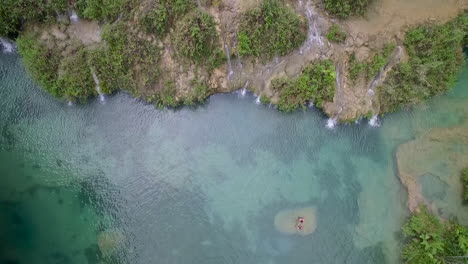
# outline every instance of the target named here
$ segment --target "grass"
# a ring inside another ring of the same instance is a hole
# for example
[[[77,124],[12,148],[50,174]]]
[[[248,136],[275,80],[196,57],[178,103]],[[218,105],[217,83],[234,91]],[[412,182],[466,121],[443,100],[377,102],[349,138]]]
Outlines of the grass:
[[[66,11],[68,4],[66,0],[2,0],[0,7],[0,36],[15,38],[18,34],[23,23],[27,21],[44,21],[55,20],[56,14]]]
[[[324,60],[322,61],[314,62],[312,63],[304,69],[300,76],[294,79],[280,78],[272,81],[273,89],[279,92],[279,98],[278,107],[280,111],[289,112],[299,109],[304,109],[306,102],[311,101],[318,107],[321,108],[325,102],[332,101],[336,90],[335,83],[336,72],[333,63],[329,60]]]
[[[468,202],[468,168],[466,168],[462,170],[461,174],[461,178],[463,189],[463,200],[466,202]]]
[[[238,50],[240,55],[247,56],[262,57],[268,59],[278,55],[285,55],[301,45],[306,40],[306,26],[304,22],[300,20],[298,16],[292,9],[288,7],[280,0],[264,0],[260,6],[249,11],[244,15],[243,20],[239,27],[238,38]]]
[[[366,11],[368,6],[373,0],[323,0],[323,5],[326,11],[331,14],[339,18],[344,19],[350,16],[359,15],[363,15]]]
[[[393,44],[386,44],[383,49],[372,56],[370,60],[363,62],[359,61],[356,57],[354,53],[351,54],[348,60],[349,66],[349,76],[352,81],[356,81],[360,76],[365,75],[366,79],[369,80],[375,77],[379,72],[388,62],[391,58],[391,55],[394,50],[396,46]]]
[[[125,11],[127,7],[131,0],[77,0],[75,5],[78,11],[78,15],[81,17],[92,20],[105,21],[113,21],[117,19],[121,13]]]
[[[213,69],[220,66],[224,61],[224,55],[220,47],[218,34],[216,30],[216,24],[212,16],[200,10],[194,10],[185,16],[177,23],[173,38],[173,42],[176,44],[176,48],[179,54],[198,64],[206,67],[209,69]]]
[[[465,257],[468,253],[468,229],[464,226],[452,221],[442,222],[435,216],[429,212],[426,207],[420,207],[418,212],[414,213],[403,227],[403,233],[406,239],[402,252],[402,257],[406,264],[431,264],[454,263],[466,263]]]
[[[467,44],[468,26],[468,16],[466,12],[454,20],[443,25],[431,25],[427,24],[416,27],[407,32],[404,43],[409,57],[408,62],[397,65],[384,83],[379,89],[379,95],[381,107],[380,111],[381,113],[394,111],[403,106],[407,106],[421,101],[448,91],[455,81],[457,75],[463,63],[463,56],[462,47]]]
[[[340,28],[337,24],[333,24],[328,31],[326,35],[327,39],[332,42],[337,43],[342,43],[346,40],[347,36],[347,33]]]
[[[140,22],[144,30],[148,33],[154,34],[159,37],[163,37],[169,32],[170,28],[174,26],[175,22],[188,12],[196,7],[195,1],[189,0],[160,0],[152,3],[151,8],[145,13]]]

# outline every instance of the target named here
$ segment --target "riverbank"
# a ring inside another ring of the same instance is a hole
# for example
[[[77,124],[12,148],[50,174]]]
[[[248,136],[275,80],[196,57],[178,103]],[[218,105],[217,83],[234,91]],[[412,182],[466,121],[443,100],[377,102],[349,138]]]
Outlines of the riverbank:
[[[402,80],[400,63],[407,64],[420,76],[428,64],[411,64],[413,57],[421,56],[406,50],[418,47],[418,40],[410,45],[404,33],[409,30],[417,31],[420,24],[444,24],[458,16],[462,22],[445,27],[449,35],[459,31],[458,37],[450,43],[451,50],[429,51],[436,53],[450,53],[452,57],[460,57],[463,36],[467,30],[462,26],[467,14],[459,15],[466,6],[465,2],[453,0],[449,6],[443,1],[434,0],[428,5],[416,10],[417,3],[409,3],[392,0],[381,0],[373,2],[364,17],[339,20],[328,15],[319,4],[312,1],[287,2],[276,7],[292,14],[272,24],[273,32],[283,26],[287,32],[297,29],[297,41],[301,40],[301,30],[306,35],[302,44],[293,41],[282,48],[276,44],[291,38],[278,35],[273,41],[270,55],[248,53],[249,42],[240,42],[239,28],[250,10],[262,10],[261,3],[230,0],[220,2],[203,2],[198,5],[187,1],[179,11],[166,9],[168,17],[163,24],[157,24],[152,16],[162,6],[151,6],[148,1],[137,1],[135,6],[130,6],[122,2],[118,13],[92,21],[78,18],[80,14],[90,18],[89,12],[71,12],[69,16],[59,16],[60,22],[34,23],[25,26],[21,36],[28,39],[28,45],[19,45],[29,67],[38,81],[51,93],[68,101],[84,101],[88,98],[98,96],[102,99],[108,94],[123,89],[158,106],[173,106],[202,103],[210,94],[229,92],[244,88],[250,90],[265,102],[277,104],[282,96],[288,96],[286,92],[271,85],[274,80],[281,78],[292,79],[300,75],[303,70],[318,61],[328,59],[332,61],[336,72],[335,95],[319,105],[332,120],[351,121],[363,117],[373,117],[417,102],[446,91],[462,62],[442,71],[447,77],[440,82],[444,88],[425,97],[413,94],[415,90],[440,84],[431,83],[433,71],[421,80],[408,82],[409,90],[398,88],[404,93],[392,95],[393,80]],[[181,49],[177,36],[189,22],[189,17],[198,12],[206,14],[206,28],[212,28],[200,35],[199,50],[192,50],[193,56],[187,53],[195,42]],[[327,30],[336,25],[344,31],[347,37],[343,42],[331,42],[326,37]],[[316,103],[315,89],[311,89],[306,98],[301,98],[302,104]],[[383,57],[386,46],[397,47],[394,51]],[[454,64],[443,59],[436,63]],[[387,98],[398,98],[387,103]],[[398,19],[392,19],[397,12]],[[175,24],[175,19],[183,21]],[[258,45],[270,45],[262,42]],[[34,52],[27,51],[34,47]]]

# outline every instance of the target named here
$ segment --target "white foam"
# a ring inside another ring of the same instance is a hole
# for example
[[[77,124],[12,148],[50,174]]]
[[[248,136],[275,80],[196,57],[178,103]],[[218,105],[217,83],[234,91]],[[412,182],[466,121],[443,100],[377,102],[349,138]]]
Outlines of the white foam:
[[[69,106],[73,106],[73,102],[72,101],[68,101],[67,105]]]
[[[70,20],[73,22],[79,22],[80,20],[77,14],[74,10],[71,11]]]
[[[96,85],[95,87],[97,92],[98,92],[99,96],[99,100],[102,102],[106,101],[105,100],[105,95],[102,93],[100,85],[100,82],[95,72],[93,71],[92,70],[92,74],[94,81]]]
[[[14,52],[16,48],[14,43],[12,41],[5,38],[1,38],[0,36],[0,45],[3,53],[12,53]]]
[[[336,127],[337,123],[337,119],[335,118],[329,118],[327,121],[326,127],[329,129],[334,129]]]
[[[255,103],[257,104],[261,104],[260,96],[256,96]]]
[[[247,88],[249,83],[249,81],[247,81],[242,89],[241,89],[240,94],[243,98],[245,96],[247,92]]]
[[[380,125],[380,120],[378,119],[378,115],[374,115],[369,121],[368,124],[372,127],[379,127]]]

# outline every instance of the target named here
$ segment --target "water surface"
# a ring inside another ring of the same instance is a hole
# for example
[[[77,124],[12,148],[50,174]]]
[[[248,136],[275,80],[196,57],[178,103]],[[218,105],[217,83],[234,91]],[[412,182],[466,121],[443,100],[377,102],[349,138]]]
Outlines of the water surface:
[[[96,99],[84,105],[68,105],[51,97],[35,85],[25,72],[17,56],[13,54],[2,54],[0,60],[0,171],[2,181],[0,188],[0,263],[253,263],[399,263],[400,227],[408,213],[406,207],[406,193],[399,181],[394,157],[397,146],[436,126],[455,126],[467,117],[450,106],[451,100],[467,100],[468,68],[464,70],[454,91],[414,110],[400,112],[383,118],[381,127],[370,127],[364,119],[358,124],[340,125],[333,130],[326,129],[326,118],[316,109],[285,115],[270,107],[255,104],[253,95],[242,96],[238,93],[214,95],[204,106],[174,110],[159,110],[124,93],[106,97],[104,103]],[[276,231],[273,224],[274,217],[280,210],[308,207],[316,207],[317,229],[309,236],[287,236]],[[424,192],[433,199],[443,200],[449,189],[443,182],[428,179],[430,188]]]

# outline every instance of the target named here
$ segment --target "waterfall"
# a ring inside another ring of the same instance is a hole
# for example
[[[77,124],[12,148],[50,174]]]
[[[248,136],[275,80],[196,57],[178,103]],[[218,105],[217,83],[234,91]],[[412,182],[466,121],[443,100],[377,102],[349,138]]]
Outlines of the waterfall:
[[[377,115],[374,115],[369,121],[369,125],[372,127],[379,127],[380,125],[380,123]]]
[[[1,38],[0,36],[0,45],[3,52],[4,53],[13,53],[15,50],[15,44],[11,41],[5,38]]]
[[[231,57],[229,47],[226,43],[224,46],[225,47],[225,51],[227,59],[228,71],[228,78],[229,80],[234,73],[234,72],[232,68]]]
[[[260,97],[261,99],[260,95],[257,95],[255,101],[255,102],[257,105],[262,103],[261,102]]]
[[[77,14],[74,10],[71,10],[70,21],[75,22],[79,22],[80,20]]]
[[[329,129],[334,129],[336,127],[337,123],[337,119],[335,118],[329,118],[327,121],[326,127]]]
[[[68,101],[67,105],[69,106],[73,106],[73,102],[72,101]]]
[[[247,81],[242,89],[241,89],[240,94],[243,98],[245,96],[247,92],[247,88],[249,83],[249,81]]]
[[[301,55],[303,53],[304,49],[308,50],[314,44],[320,45],[318,46],[322,48],[323,44],[321,34],[318,28],[316,19],[317,15],[312,4],[310,0],[308,0],[306,4],[305,5],[305,13],[308,23],[308,29],[307,40],[303,47],[302,47],[300,51]],[[298,6],[302,7],[302,2],[300,2]]]
[[[99,96],[99,100],[102,102],[106,101],[105,100],[105,95],[102,93],[100,85],[100,82],[96,74],[93,69],[92,74],[93,78],[96,85],[96,87],[95,87],[97,92]]]

